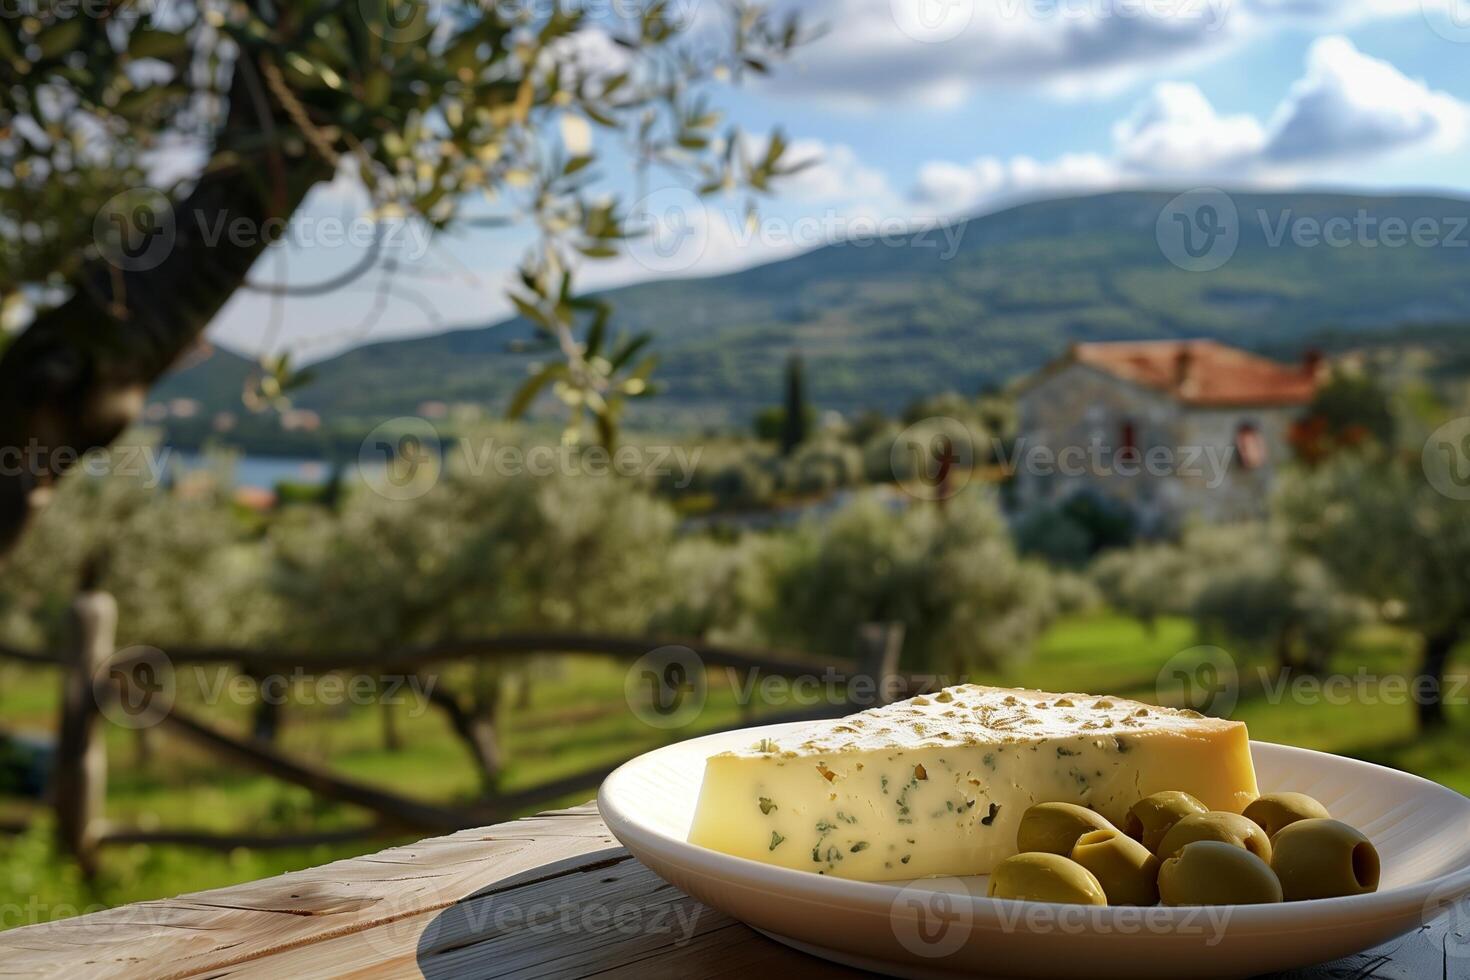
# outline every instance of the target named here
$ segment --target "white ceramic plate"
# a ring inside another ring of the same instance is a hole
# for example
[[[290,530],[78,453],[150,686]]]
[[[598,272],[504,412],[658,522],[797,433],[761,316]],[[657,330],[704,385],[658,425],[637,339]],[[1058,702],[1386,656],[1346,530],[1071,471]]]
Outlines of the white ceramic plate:
[[[1251,746],[1262,792],[1300,791],[1318,798],[1339,818],[1359,828],[1375,843],[1383,859],[1383,885],[1374,895],[1280,905],[1190,909],[1091,908],[994,900],[985,897],[986,877],[925,879],[913,882],[865,883],[774,867],[694,846],[686,841],[707,756],[769,736],[775,738],[798,725],[778,725],[702,737],[650,752],[624,765],[605,781],[598,796],[601,812],[612,833],[644,864],[687,894],[795,948],[854,967],[908,977],[1241,977],[1327,962],[1374,946],[1419,927],[1470,891],[1470,799],[1426,780],[1370,764],[1316,752],[1259,742]]]

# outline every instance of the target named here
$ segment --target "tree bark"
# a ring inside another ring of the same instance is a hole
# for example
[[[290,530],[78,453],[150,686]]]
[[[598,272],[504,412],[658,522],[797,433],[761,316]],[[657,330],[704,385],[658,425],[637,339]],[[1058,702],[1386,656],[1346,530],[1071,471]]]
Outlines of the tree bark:
[[[516,709],[521,711],[529,710],[532,706],[534,686],[532,674],[533,666],[528,663],[519,673],[519,682],[515,705]]]
[[[1329,643],[1320,641],[1309,641],[1305,661],[1307,670],[1315,677],[1325,677],[1329,671],[1335,647]]]
[[[139,769],[146,770],[151,768],[157,756],[157,729],[152,727],[136,729],[134,742],[135,750],[135,764]]]
[[[19,451],[22,464],[0,467],[0,556],[14,546],[32,515],[44,505],[57,481],[84,453],[108,446],[140,415],[148,388],[195,342],[209,322],[241,285],[266,244],[270,229],[281,229],[314,184],[331,176],[330,167],[312,156],[283,162],[276,146],[262,146],[262,131],[284,131],[290,126],[279,107],[266,103],[277,118],[262,120],[246,76],[254,69],[237,68],[231,91],[229,114],[214,148],[234,150],[240,163],[204,173],[173,211],[173,244],[155,267],[128,271],[98,260],[83,267],[68,301],[40,315],[0,355],[0,445],[13,465]]]
[[[485,794],[490,796],[498,787],[503,759],[496,727],[499,701],[499,683],[494,683],[488,695],[463,700],[440,684],[433,685],[428,694],[430,701],[442,709],[455,732],[464,743],[480,770]]]
[[[1452,628],[1425,636],[1421,665],[1418,675],[1415,679],[1414,692],[1420,729],[1427,732],[1442,729],[1447,726],[1448,720],[1443,699],[1444,679],[1450,658],[1460,639],[1461,633],[1460,628]]]
[[[503,765],[495,717],[478,711],[468,716],[465,726],[461,733],[482,771],[485,792],[488,796],[498,789],[501,770]]]
[[[256,740],[273,745],[278,739],[282,725],[284,713],[284,706],[281,700],[274,698],[267,700],[262,696],[254,711],[252,726],[252,735]]]
[[[1298,665],[1294,652],[1295,628],[1289,625],[1278,631],[1275,644],[1278,669],[1281,676],[1288,677],[1297,669]]]
[[[394,705],[384,702],[381,706],[381,714],[383,745],[385,751],[395,753],[402,752],[403,742]]]

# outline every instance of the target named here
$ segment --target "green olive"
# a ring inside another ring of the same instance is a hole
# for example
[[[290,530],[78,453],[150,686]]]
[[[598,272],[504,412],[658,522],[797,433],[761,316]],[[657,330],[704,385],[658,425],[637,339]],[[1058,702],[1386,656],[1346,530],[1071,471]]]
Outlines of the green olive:
[[[1088,832],[1079,839],[1071,854],[1071,859],[1092,873],[1102,886],[1110,905],[1151,906],[1158,903],[1157,881],[1159,869],[1159,860],[1141,844],[1115,829]]]
[[[1301,820],[1330,818],[1330,813],[1320,802],[1304,794],[1296,793],[1276,793],[1261,796],[1245,809],[1244,815],[1263,829],[1269,837],[1274,838],[1284,827]]]
[[[1269,864],[1272,856],[1272,845],[1264,831],[1252,821],[1241,815],[1222,811],[1211,811],[1206,813],[1187,816],[1178,821],[1164,837],[1157,852],[1161,860],[1173,857],[1187,844],[1197,841],[1219,841],[1243,848]]]
[[[1107,904],[1106,894],[1095,876],[1085,868],[1065,857],[1049,853],[1020,853],[1004,860],[992,871],[987,893],[989,897],[1053,903],[1102,906]]]
[[[1287,901],[1329,898],[1365,894],[1377,891],[1381,872],[1380,855],[1365,835],[1341,821],[1314,817],[1287,825],[1274,839],[1272,866],[1281,881]]]
[[[1053,802],[1038,804],[1027,809],[1021,818],[1017,833],[1017,850],[1023,853],[1032,852],[1049,853],[1067,857],[1081,835],[1091,831],[1114,829],[1107,820],[1092,810],[1074,804]]]
[[[1208,807],[1190,794],[1180,791],[1167,791],[1153,794],[1141,800],[1131,808],[1124,824],[1125,833],[1151,851],[1157,851],[1164,836],[1179,820],[1186,816],[1208,812]]]
[[[1173,857],[1163,862],[1159,874],[1158,885],[1162,904],[1166,906],[1240,905],[1279,903],[1283,900],[1282,886],[1268,864],[1249,851],[1232,843],[1203,840],[1187,844]]]

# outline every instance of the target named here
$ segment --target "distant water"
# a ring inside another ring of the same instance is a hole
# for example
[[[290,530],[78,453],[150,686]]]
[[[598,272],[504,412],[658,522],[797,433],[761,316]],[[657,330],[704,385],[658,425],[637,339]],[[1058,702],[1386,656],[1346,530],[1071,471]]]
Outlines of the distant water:
[[[235,487],[271,490],[283,482],[315,486],[325,485],[332,476],[332,466],[325,461],[318,459],[263,455],[241,455],[234,458],[232,467]],[[211,459],[200,454],[171,450],[169,456],[169,466],[191,471],[207,467]]]

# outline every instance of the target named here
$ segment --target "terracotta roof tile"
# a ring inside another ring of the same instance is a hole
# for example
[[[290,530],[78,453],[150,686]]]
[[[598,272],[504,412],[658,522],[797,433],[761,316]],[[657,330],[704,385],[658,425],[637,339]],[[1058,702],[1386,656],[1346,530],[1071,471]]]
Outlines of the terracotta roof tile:
[[[1318,372],[1304,365],[1288,366],[1211,340],[1086,343],[1074,345],[1069,354],[1070,361],[1086,364],[1128,381],[1171,394],[1185,404],[1208,406],[1265,405],[1300,405],[1310,403],[1318,385]]]

